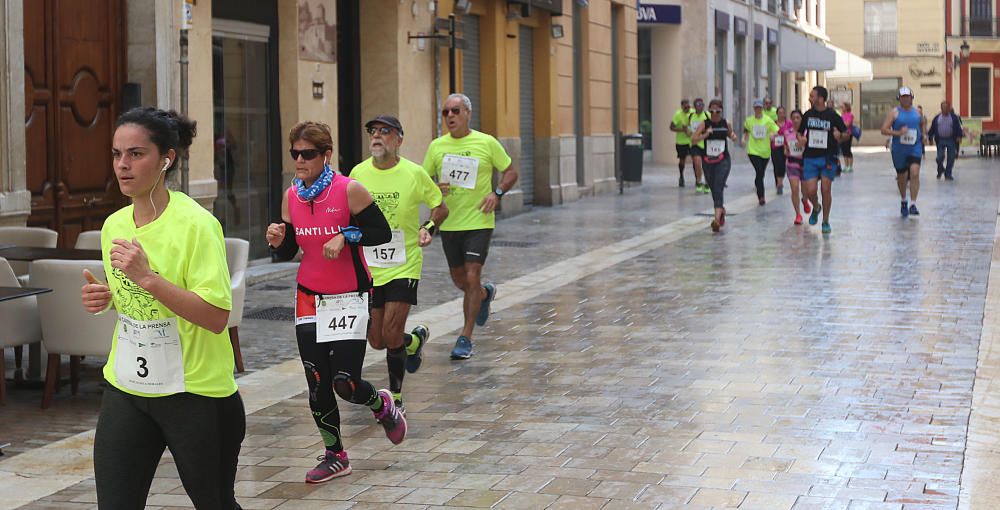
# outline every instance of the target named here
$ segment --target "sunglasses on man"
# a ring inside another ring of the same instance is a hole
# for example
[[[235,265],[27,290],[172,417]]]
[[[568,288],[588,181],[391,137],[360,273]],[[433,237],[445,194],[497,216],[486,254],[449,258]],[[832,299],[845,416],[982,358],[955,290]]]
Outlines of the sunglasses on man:
[[[306,149],[302,150],[290,149],[289,153],[293,161],[297,161],[301,155],[303,160],[308,161],[313,160],[323,152],[318,149]]]
[[[454,107],[450,108],[446,108],[442,109],[441,113],[443,117],[448,117],[449,113],[456,116],[460,114],[462,112],[462,108],[458,107]]]
[[[385,126],[378,127],[374,126],[370,126],[366,130],[369,136],[374,136],[376,132],[384,136],[392,133],[393,129],[389,127]]]

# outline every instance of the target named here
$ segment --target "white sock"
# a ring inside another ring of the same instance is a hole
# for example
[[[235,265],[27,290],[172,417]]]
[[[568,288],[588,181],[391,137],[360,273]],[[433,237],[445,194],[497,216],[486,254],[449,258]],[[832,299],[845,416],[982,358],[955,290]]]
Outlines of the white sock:
[[[909,205],[912,207],[916,205],[916,202],[914,201],[910,201]]]

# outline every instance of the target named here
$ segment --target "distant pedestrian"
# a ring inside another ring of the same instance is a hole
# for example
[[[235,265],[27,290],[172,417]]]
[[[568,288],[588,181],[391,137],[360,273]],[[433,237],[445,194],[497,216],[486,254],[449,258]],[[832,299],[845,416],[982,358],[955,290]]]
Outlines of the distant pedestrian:
[[[943,177],[949,181],[954,180],[953,169],[961,140],[963,136],[963,130],[961,120],[953,110],[948,101],[942,101],[941,106],[941,113],[935,116],[931,123],[928,133],[929,141],[937,145],[937,180]]]

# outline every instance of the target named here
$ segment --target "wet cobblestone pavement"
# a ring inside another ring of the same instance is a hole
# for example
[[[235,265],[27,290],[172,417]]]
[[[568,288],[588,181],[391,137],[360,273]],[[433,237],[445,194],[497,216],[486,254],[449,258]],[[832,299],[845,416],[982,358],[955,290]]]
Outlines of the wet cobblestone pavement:
[[[831,236],[822,236],[816,227],[794,226],[787,196],[771,197],[764,208],[735,200],[751,193],[752,172],[741,166],[730,180],[734,213],[722,234],[708,232],[708,218],[695,215],[710,206],[710,199],[674,187],[672,170],[619,197],[594,197],[566,207],[537,210],[502,222],[487,270],[501,284],[500,307],[477,333],[477,355],[465,363],[446,360],[453,335],[440,335],[430,343],[422,370],[404,383],[410,433],[405,443],[393,447],[365,410],[344,406],[345,440],[355,471],[350,476],[317,486],[301,483],[322,448],[303,393],[249,415],[237,490],[243,508],[596,508],[929,510],[957,508],[1000,194],[1000,172],[986,161],[962,160],[954,184],[925,178],[918,218],[900,219],[894,179],[885,154],[859,156],[856,171],[835,183]],[[581,270],[570,282],[536,296],[504,291],[504,283],[517,277],[554,278],[545,267],[569,259],[595,262],[611,256],[615,243],[675,223],[676,240],[633,250],[606,268]],[[241,330],[249,369],[260,370],[296,356],[289,322],[247,320]],[[92,382],[88,393],[72,398],[64,391],[49,414],[27,409],[20,400],[36,402],[37,392],[21,391],[0,419],[5,434],[12,416],[89,425],[99,390]],[[429,250],[419,312],[459,297],[447,281],[440,247]],[[148,505],[155,507],[190,506],[168,456],[159,470]],[[26,508],[94,508],[93,480],[85,480],[33,503]],[[247,308],[249,313],[290,302],[290,277],[253,286]],[[385,385],[384,361],[377,360],[365,377]],[[41,432],[29,440],[45,442]]]

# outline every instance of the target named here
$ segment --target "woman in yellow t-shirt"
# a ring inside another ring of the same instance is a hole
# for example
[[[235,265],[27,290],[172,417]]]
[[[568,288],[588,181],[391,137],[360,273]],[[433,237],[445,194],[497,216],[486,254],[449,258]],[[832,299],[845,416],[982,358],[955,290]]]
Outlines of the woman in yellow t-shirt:
[[[233,375],[234,357],[226,330],[232,299],[223,234],[219,221],[187,195],[165,189],[165,176],[174,170],[195,136],[195,123],[177,113],[150,108],[134,108],[119,117],[113,140],[113,167],[120,189],[133,203],[109,216],[102,229],[102,251],[108,283],[101,282],[86,270],[81,302],[90,313],[101,313],[114,306],[119,318],[104,375],[109,384],[104,394],[95,438],[94,459],[98,505],[102,508],[143,508],[161,455],[169,447],[185,490],[196,508],[239,509],[233,493],[238,456],[245,433],[245,412]]]

